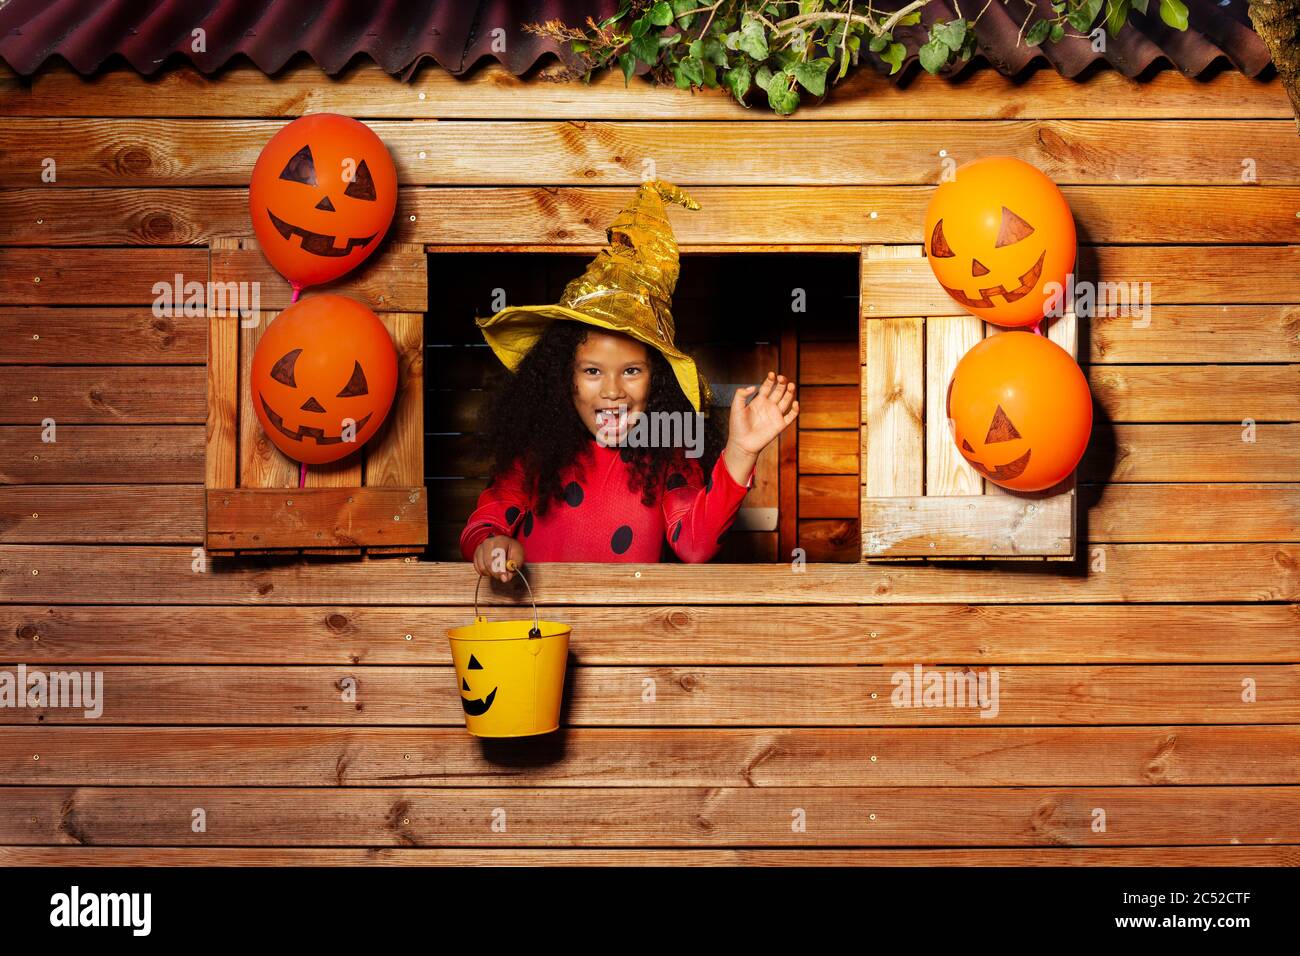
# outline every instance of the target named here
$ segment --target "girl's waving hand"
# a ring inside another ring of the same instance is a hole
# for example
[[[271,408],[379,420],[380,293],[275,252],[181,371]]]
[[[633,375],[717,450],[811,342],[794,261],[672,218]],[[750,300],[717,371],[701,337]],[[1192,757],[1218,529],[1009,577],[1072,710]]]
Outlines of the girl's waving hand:
[[[756,456],[789,425],[797,418],[800,406],[794,398],[795,384],[784,376],[771,371],[762,384],[737,390],[731,406],[729,440],[741,450]],[[754,392],[753,399],[746,403],[745,399]]]

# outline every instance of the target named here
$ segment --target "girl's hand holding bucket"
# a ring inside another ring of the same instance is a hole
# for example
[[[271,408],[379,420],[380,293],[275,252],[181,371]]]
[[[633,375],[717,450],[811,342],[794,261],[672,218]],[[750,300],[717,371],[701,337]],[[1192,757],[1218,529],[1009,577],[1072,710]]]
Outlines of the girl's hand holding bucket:
[[[476,571],[482,576],[494,575],[504,582],[508,582],[513,576],[516,568],[524,564],[525,556],[522,542],[502,534],[486,538],[475,550],[473,563]],[[503,569],[496,572],[494,567]]]

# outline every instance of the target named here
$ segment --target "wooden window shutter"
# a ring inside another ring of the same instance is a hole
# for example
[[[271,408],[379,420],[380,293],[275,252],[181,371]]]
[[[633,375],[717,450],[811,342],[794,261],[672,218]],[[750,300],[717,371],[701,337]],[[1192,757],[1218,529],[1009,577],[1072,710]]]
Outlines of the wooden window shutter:
[[[338,463],[308,468],[305,486],[299,489],[299,466],[268,441],[252,409],[248,379],[254,350],[264,329],[290,302],[290,285],[270,267],[250,237],[212,241],[209,275],[212,283],[260,283],[260,312],[242,321],[238,314],[209,315],[205,483],[207,552],[218,555],[241,553],[390,554],[423,552],[428,542],[427,496],[424,487],[423,383],[424,315],[427,308],[427,261],[421,245],[391,243],[330,291],[354,297],[375,311],[389,329],[400,359],[397,395],[382,430],[359,451]]]

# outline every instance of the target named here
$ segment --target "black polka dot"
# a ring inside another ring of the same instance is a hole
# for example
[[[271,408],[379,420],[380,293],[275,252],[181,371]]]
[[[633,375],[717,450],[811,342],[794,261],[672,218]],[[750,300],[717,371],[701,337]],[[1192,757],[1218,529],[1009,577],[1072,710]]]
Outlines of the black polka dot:
[[[682,526],[682,522],[680,520],[675,526],[671,536],[671,540],[675,543],[679,538]]]
[[[584,499],[584,492],[582,486],[575,481],[572,481],[565,486],[563,493],[566,503],[575,508],[581,505]]]
[[[520,515],[520,508],[512,506],[507,509],[505,515],[507,523],[513,525]]]
[[[668,478],[666,484],[666,490],[672,490],[687,485],[686,477],[678,473],[673,473]]]
[[[622,525],[614,533],[611,540],[611,547],[614,553],[619,554],[625,553],[629,548],[632,542],[633,534],[632,528],[627,525]]]
[[[530,535],[533,529],[534,519],[533,513],[531,511],[526,514],[524,519],[522,533],[525,538]]]
[[[620,449],[620,457],[623,462],[630,462],[633,458],[633,450],[629,447],[624,447]]]

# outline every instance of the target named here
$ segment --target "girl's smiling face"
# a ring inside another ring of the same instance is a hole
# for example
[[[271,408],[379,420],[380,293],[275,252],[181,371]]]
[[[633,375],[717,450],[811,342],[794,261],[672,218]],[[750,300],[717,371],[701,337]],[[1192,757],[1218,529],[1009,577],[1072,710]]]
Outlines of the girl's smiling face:
[[[650,369],[647,347],[629,336],[592,328],[576,349],[573,378],[573,402],[580,419],[597,440],[607,445],[617,444],[631,427],[633,416],[644,411],[649,397]]]

